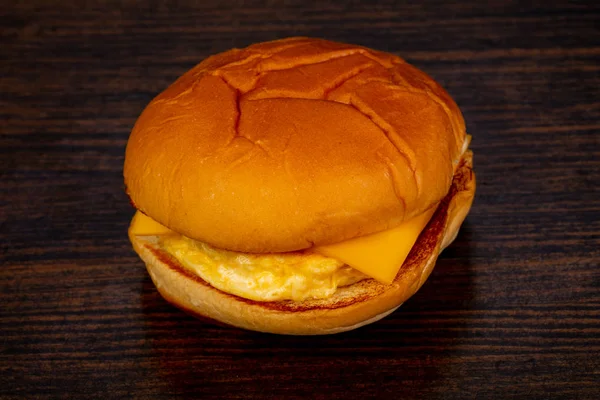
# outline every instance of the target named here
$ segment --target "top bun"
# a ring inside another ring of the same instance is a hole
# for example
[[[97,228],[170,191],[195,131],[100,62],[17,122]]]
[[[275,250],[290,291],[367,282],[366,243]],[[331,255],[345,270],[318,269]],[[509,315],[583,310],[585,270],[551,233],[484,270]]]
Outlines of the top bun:
[[[391,228],[435,205],[447,194],[466,139],[464,121],[457,106],[444,89],[427,75],[396,56],[357,46],[309,38],[290,38],[231,50],[208,58],[182,76],[148,105],[136,123],[127,146],[124,173],[128,194],[137,208],[162,224],[186,236],[221,248],[245,252],[284,252],[337,242]]]

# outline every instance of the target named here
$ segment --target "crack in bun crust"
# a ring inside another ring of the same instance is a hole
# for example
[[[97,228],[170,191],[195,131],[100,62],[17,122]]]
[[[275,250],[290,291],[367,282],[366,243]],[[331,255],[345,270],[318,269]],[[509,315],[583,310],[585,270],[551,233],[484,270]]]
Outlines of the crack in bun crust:
[[[463,118],[457,106],[443,88],[427,75],[396,56],[358,46],[308,38],[291,38],[231,50],[208,58],[183,75],[149,104],[136,123],[127,145],[124,174],[128,195],[140,210],[162,224],[189,237],[220,248],[243,252],[286,252],[336,242],[392,228],[437,204],[448,193],[466,138]]]
[[[475,176],[472,170],[472,153],[467,149],[458,166],[449,191],[438,207],[431,220],[423,231],[392,284],[384,286],[371,278],[346,287],[339,288],[330,299],[302,301],[256,302],[225,293],[214,288],[198,277],[188,271],[172,257],[157,246],[157,238],[130,235],[134,248],[145,262],[150,275],[158,290],[166,300],[185,311],[202,319],[252,330],[282,334],[305,335],[328,334],[347,331],[378,320],[392,312],[421,287],[431,272],[440,252],[453,241],[471,206],[476,186]]]

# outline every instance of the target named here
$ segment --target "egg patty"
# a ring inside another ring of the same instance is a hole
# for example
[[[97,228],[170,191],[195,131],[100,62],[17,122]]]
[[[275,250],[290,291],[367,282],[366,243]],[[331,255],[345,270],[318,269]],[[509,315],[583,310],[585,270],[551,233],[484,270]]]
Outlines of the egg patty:
[[[159,244],[163,249],[174,257],[187,269],[219,290],[251,300],[262,301],[321,299],[331,296],[338,287],[350,285],[369,277],[361,272],[335,259],[304,251],[284,253],[254,254],[234,252],[215,248],[205,243],[193,240],[180,235],[165,235],[160,238]]]

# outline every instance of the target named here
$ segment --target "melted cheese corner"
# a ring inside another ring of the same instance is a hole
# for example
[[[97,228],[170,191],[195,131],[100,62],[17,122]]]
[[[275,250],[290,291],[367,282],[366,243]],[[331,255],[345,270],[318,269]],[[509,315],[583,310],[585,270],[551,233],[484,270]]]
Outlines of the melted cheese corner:
[[[334,244],[314,247],[312,251],[341,261],[385,284],[389,284],[393,281],[415,243],[419,235],[433,215],[435,208],[433,208],[410,220],[403,223],[399,226],[385,231],[352,239]]]
[[[137,211],[132,220],[130,226],[130,233],[134,235],[143,236],[158,236],[168,234],[173,234],[173,231],[152,219],[141,212]]]

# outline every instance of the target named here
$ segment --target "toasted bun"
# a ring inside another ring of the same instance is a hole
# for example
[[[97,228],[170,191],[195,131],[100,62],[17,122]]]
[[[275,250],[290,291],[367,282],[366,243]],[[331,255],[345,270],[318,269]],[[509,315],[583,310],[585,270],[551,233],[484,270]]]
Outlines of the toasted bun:
[[[136,207],[170,229],[220,248],[246,252],[284,252],[337,242],[391,228],[435,205],[447,194],[465,143],[464,121],[455,103],[443,89],[427,75],[396,56],[356,46],[308,38],[292,38],[231,50],[207,59],[185,74],[149,104],[135,125],[127,146],[124,173],[128,194]],[[171,270],[154,267],[154,274],[167,281]],[[381,299],[381,310],[390,310]],[[235,303],[245,313],[247,308]]]
[[[392,312],[421,287],[431,272],[440,252],[454,240],[461,224],[469,211],[474,196],[475,186],[471,152],[467,150],[458,168],[449,192],[442,201],[391,285],[384,285],[372,279],[365,280],[350,286],[340,288],[328,299],[297,302],[289,301],[267,302],[256,302],[225,293],[213,287],[189,271],[156,245],[157,238],[129,235],[134,247],[146,264],[151,277],[162,296],[171,303],[195,316],[246,329],[281,334],[306,335],[329,334],[350,330],[378,320]]]

